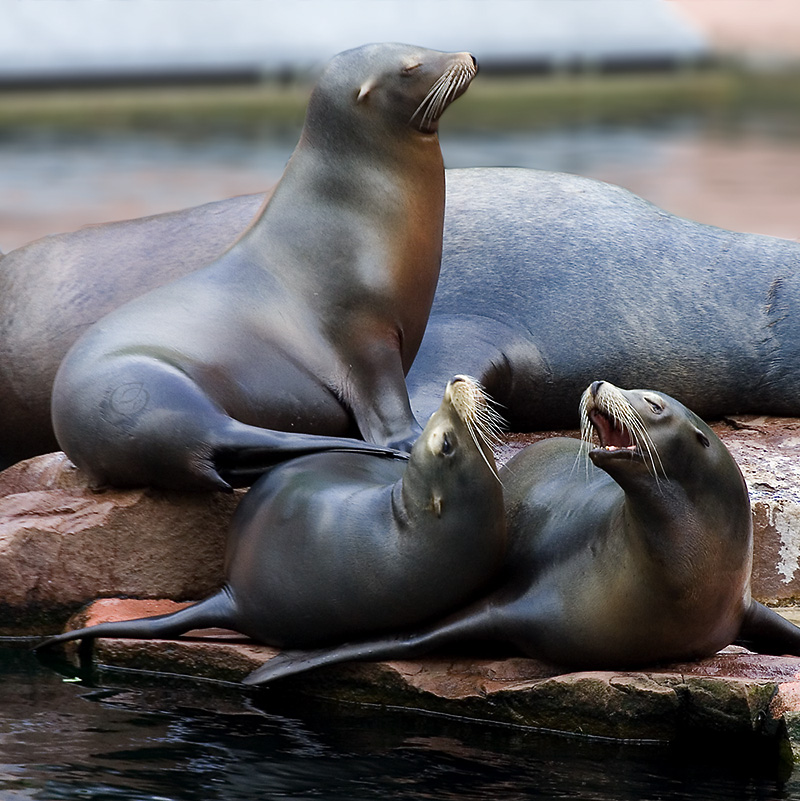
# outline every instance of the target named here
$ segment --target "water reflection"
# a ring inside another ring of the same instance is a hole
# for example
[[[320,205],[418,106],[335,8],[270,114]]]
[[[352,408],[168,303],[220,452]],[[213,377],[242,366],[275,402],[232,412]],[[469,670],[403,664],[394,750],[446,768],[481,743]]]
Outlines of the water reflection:
[[[660,120],[657,125],[594,125],[487,133],[441,132],[442,148],[447,166],[518,166],[576,173],[623,185],[669,211],[723,227],[800,239],[800,200],[795,189],[800,182],[800,135],[788,136],[782,126],[773,130],[764,122],[756,129],[746,124],[722,131],[695,115],[677,115]],[[295,144],[297,134],[236,136],[225,134],[191,137],[151,133],[98,133],[79,135],[50,131],[7,131],[0,139],[0,249],[6,252],[49,233],[73,230],[86,224],[129,218],[178,209],[239,194],[263,191],[278,179]]]
[[[406,712],[325,704],[285,696],[275,688],[253,696],[226,686],[189,684],[173,685],[165,678],[145,680],[130,675],[104,674],[101,688],[68,682],[27,653],[0,648],[0,800],[16,799],[226,799],[385,799],[583,799],[625,801],[629,799],[774,799],[791,797],[800,787],[797,777],[785,771],[775,747],[713,750],[707,741],[701,747],[677,748],[654,744],[636,745],[547,736],[538,733]]]

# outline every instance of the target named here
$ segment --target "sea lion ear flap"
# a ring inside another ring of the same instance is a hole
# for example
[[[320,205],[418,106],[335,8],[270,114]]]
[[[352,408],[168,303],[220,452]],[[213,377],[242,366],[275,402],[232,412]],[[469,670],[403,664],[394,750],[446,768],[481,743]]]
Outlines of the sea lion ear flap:
[[[432,509],[437,518],[441,518],[442,510],[442,498],[436,495],[434,495],[431,500],[432,504]]]
[[[700,429],[696,428],[695,431],[698,440],[702,446],[706,448],[710,447],[710,442],[708,438]]]
[[[368,97],[373,87],[373,82],[370,80],[364,83],[360,88],[357,98],[356,103],[362,103]]]

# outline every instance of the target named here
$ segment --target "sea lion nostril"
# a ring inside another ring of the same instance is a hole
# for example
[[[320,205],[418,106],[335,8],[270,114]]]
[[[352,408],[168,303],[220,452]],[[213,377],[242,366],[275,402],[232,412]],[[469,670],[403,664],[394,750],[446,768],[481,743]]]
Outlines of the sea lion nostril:
[[[604,382],[605,381],[594,381],[591,385],[590,389],[592,397],[596,397],[596,396]]]

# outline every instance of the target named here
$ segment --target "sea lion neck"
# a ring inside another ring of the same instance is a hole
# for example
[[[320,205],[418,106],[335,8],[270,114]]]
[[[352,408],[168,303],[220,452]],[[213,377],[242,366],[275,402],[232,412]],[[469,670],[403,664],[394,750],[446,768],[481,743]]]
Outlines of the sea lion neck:
[[[396,121],[388,121],[380,117],[360,115],[356,109],[343,109],[320,98],[313,107],[309,108],[296,150],[315,153],[333,170],[337,164],[348,165],[379,164],[383,170],[395,165],[398,170],[408,170],[412,161],[416,163],[416,172],[435,170],[440,171],[444,180],[444,166],[437,132],[425,133],[408,124],[400,124]]]
[[[437,141],[406,146],[387,143],[382,150],[362,151],[344,145],[340,150],[313,148],[304,134],[273,195],[247,233],[245,246],[251,248],[254,262],[278,273],[285,286],[304,287],[304,296],[312,305],[349,303],[348,287],[357,287],[361,297],[369,296],[371,305],[393,322],[397,339],[401,344],[404,370],[408,369],[421,341],[438,278],[441,255],[445,192],[444,169]],[[304,258],[325,266],[311,274],[282,270],[280,253],[285,249],[304,254]],[[376,239],[370,231],[382,231],[382,239]],[[272,254],[268,260],[261,259],[263,253]]]

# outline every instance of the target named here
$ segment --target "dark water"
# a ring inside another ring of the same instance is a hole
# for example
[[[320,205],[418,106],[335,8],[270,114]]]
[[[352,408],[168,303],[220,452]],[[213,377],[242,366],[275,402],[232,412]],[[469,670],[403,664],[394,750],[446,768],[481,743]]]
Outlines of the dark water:
[[[661,744],[624,744],[558,736],[404,711],[331,704],[287,696],[275,689],[249,694],[236,687],[207,683],[173,682],[165,677],[144,678],[119,672],[104,673],[97,686],[73,680],[25,652],[0,648],[0,801],[23,799],[174,800],[337,799],[557,799],[678,801],[684,799],[787,799],[800,797],[800,779],[779,759],[778,749],[713,744],[707,740],[678,747]]]

